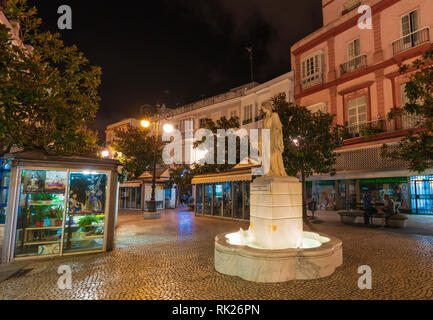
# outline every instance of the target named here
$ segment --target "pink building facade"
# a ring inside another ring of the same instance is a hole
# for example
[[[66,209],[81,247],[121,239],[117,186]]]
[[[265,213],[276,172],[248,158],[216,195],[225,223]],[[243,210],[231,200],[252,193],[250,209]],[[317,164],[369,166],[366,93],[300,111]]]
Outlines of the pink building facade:
[[[348,130],[344,145],[340,150],[336,176],[313,176],[309,184],[311,195],[318,199],[322,209],[353,207],[361,201],[363,193],[370,190],[379,201],[386,192],[404,207],[413,212],[433,214],[433,171],[428,171],[422,176],[416,176],[407,169],[404,162],[383,160],[380,156],[380,147],[385,143],[392,145],[399,141],[409,130],[414,128],[417,121],[413,116],[404,116],[395,120],[388,120],[387,115],[393,107],[401,107],[406,103],[405,84],[408,80],[408,76],[399,73],[400,66],[411,63],[432,46],[433,32],[433,0],[322,0],[323,20],[323,27],[300,41],[291,47],[292,69],[295,73],[295,102],[314,111],[320,110],[336,115],[336,122],[347,126]],[[370,6],[372,14],[371,28],[363,29],[359,27],[359,20],[364,14],[363,5]]]

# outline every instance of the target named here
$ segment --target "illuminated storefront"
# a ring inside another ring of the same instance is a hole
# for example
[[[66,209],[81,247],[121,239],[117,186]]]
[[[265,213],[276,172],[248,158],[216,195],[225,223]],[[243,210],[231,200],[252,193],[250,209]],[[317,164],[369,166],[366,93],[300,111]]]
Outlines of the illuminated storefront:
[[[8,204],[6,214],[4,249],[2,253],[2,263],[8,263],[15,259],[20,259],[94,252],[101,252],[113,249],[114,225],[116,212],[117,170],[118,165],[117,161],[85,158],[67,158],[49,157],[31,153],[21,153],[10,155],[12,161]]]
[[[318,210],[345,210],[349,209],[362,208],[362,201],[363,197],[367,192],[371,193],[374,200],[380,202],[384,202],[384,195],[388,194],[392,200],[396,203],[402,212],[418,214],[433,214],[433,175],[427,175],[425,176],[408,176],[363,178],[339,180],[325,180],[307,181],[307,199],[316,199]]]
[[[240,169],[218,174],[201,175],[195,176],[192,182],[195,186],[195,214],[201,216],[208,216],[225,218],[229,219],[246,220],[250,220],[250,185],[253,179],[250,168],[245,169]]]
[[[433,214],[433,175],[426,176],[416,176],[410,177],[410,192],[412,196],[411,199],[411,204],[412,208],[416,213],[421,214]]]

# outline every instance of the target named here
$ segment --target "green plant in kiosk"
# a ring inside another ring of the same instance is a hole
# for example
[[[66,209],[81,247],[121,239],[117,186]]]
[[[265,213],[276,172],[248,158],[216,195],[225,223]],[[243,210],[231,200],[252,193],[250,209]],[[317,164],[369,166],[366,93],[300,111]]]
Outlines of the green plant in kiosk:
[[[89,228],[93,223],[98,224],[99,222],[99,218],[93,215],[89,215],[91,216],[85,216],[79,219],[78,226],[82,228],[87,232],[88,231],[90,231]]]
[[[36,221],[36,227],[42,227],[45,219],[47,217],[46,210],[44,206],[35,206],[34,209],[34,213]]]
[[[55,226],[60,226],[63,219],[63,207],[61,206],[55,206],[57,207],[51,208],[48,211],[48,217],[54,221]]]
[[[37,193],[32,195],[32,199],[34,202],[43,201],[52,201],[54,198],[55,197],[51,194]]]

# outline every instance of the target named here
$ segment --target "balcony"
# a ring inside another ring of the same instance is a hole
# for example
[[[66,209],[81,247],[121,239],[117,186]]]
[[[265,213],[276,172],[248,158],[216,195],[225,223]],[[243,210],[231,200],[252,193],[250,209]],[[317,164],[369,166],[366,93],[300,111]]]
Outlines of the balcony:
[[[301,83],[302,90],[304,90],[319,84],[322,84],[324,79],[323,74],[316,74],[309,77],[308,78],[302,79],[302,85]]]
[[[396,55],[412,48],[428,42],[430,42],[430,28],[428,27],[424,27],[426,28],[420,29],[395,41],[392,43],[393,51],[393,55]]]
[[[394,120],[384,119],[380,119],[372,121],[357,124],[346,127],[344,137],[345,140],[362,137],[368,139],[383,133],[390,133],[399,131],[419,128],[421,123],[423,122],[423,118],[419,116],[405,114],[399,118]]]
[[[356,57],[340,65],[340,72],[341,76],[345,74],[351,73],[359,69],[368,67],[367,66],[367,55],[364,54]]]
[[[357,0],[348,0],[350,1],[346,1],[346,3],[344,5],[344,10],[342,12],[342,16],[352,11],[357,8],[361,5],[361,1]]]

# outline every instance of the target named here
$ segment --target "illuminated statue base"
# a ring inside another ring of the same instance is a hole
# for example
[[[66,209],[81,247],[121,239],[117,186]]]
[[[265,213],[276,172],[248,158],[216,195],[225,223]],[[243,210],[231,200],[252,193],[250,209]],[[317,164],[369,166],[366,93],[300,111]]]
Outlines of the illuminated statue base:
[[[263,177],[255,180],[251,185],[250,197],[251,207],[251,222],[249,231],[241,230],[237,233],[223,234],[216,237],[215,248],[215,269],[221,273],[234,276],[238,276],[245,280],[259,282],[283,282],[291,280],[302,280],[322,278],[330,275],[343,263],[342,250],[342,243],[339,239],[310,232],[303,232],[302,209],[302,186],[298,179],[291,177]]]

